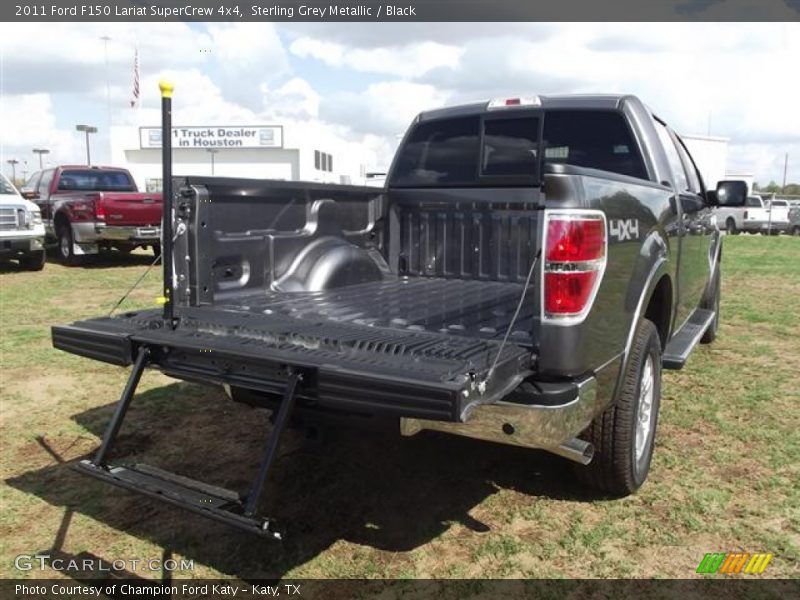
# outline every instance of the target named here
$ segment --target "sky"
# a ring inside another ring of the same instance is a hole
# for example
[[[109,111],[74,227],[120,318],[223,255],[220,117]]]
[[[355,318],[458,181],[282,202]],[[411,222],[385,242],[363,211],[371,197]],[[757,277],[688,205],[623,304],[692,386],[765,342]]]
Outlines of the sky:
[[[796,74],[800,60],[800,23],[399,23],[326,23],[70,23],[0,24],[0,159],[3,172],[10,171],[7,159],[19,159],[17,170],[31,173],[39,166],[33,147],[50,148],[45,160],[52,164],[85,162],[84,137],[74,127],[81,122],[100,128],[92,140],[93,163],[109,161],[108,115],[114,125],[159,125],[159,78],[174,81],[174,122],[180,125],[302,123],[304,130],[342,138],[367,157],[368,167],[387,167],[400,137],[417,112],[442,106],[512,95],[583,93],[633,93],[680,133],[729,137],[728,169],[753,173],[760,184],[783,180],[784,154],[789,153],[788,182],[800,182],[800,78]],[[140,109],[130,109],[134,52],[138,46],[142,95]]]

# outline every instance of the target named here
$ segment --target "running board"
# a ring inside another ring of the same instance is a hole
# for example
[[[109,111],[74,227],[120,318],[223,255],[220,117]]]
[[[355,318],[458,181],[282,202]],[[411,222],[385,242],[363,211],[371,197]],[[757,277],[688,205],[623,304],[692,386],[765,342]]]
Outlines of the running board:
[[[663,368],[678,370],[683,368],[690,354],[712,322],[715,317],[715,311],[704,309],[697,309],[678,332],[674,335],[665,348],[662,358]]]

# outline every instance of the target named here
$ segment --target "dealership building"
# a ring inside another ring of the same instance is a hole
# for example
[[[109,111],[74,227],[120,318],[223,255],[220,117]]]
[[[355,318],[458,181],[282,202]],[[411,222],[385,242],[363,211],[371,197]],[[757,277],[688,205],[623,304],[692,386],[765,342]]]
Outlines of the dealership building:
[[[715,188],[719,181],[730,179],[744,180],[751,190],[754,182],[754,175],[750,173],[735,172],[728,168],[729,138],[705,135],[681,135],[683,140],[702,175],[707,188]]]
[[[193,175],[309,181],[348,184],[364,184],[366,175],[366,161],[358,145],[338,138],[328,132],[321,136],[320,129],[312,124],[294,123],[295,124],[173,126],[172,130],[173,170],[174,175]],[[162,132],[160,127],[113,126],[111,130],[111,164],[127,168],[132,174],[141,190],[158,192],[161,188],[161,141]]]

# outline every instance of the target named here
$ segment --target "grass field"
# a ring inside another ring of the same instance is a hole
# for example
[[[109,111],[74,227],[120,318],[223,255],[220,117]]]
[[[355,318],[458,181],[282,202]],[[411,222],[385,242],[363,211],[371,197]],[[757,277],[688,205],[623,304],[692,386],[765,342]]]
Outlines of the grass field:
[[[800,238],[741,236],[724,240],[722,326],[716,344],[698,348],[682,372],[666,372],[657,445],[650,481],[634,496],[620,500],[594,499],[566,476],[568,463],[546,454],[432,434],[403,440],[395,435],[342,431],[322,446],[308,444],[291,432],[268,488],[264,513],[279,516],[289,529],[283,545],[259,540],[159,503],[84,478],[64,466],[95,450],[127,375],[125,370],[52,350],[49,326],[106,313],[152,259],[149,254],[124,255],[88,268],[68,268],[50,262],[42,273],[23,273],[12,267],[0,272],[2,479],[0,490],[0,577],[38,577],[37,571],[20,572],[14,569],[13,556],[41,552],[68,557],[96,556],[107,561],[169,557],[194,561],[194,570],[177,571],[176,577],[306,578],[539,577],[692,577],[705,552],[770,552],[775,555],[764,577],[798,577],[800,566]],[[266,413],[229,402],[220,390],[175,381],[150,371],[143,378],[113,458],[147,463],[242,490],[254,471],[267,425]],[[157,268],[124,306],[152,306],[160,288]],[[161,572],[135,572],[138,577],[159,578]]]

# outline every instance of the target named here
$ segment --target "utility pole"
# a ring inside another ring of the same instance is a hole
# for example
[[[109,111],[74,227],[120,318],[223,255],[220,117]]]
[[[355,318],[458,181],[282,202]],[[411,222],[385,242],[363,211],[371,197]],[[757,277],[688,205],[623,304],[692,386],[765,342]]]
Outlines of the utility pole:
[[[10,159],[6,162],[11,165],[12,169],[12,184],[16,185],[16,165],[20,162],[16,159]]]
[[[86,140],[87,165],[91,166],[90,152],[89,135],[98,131],[97,127],[86,125],[80,124],[75,126],[77,131],[85,132]]]
[[[789,152],[785,153],[785,157],[784,168],[782,186],[782,194],[786,194],[786,181],[787,177],[788,161],[788,153]]]
[[[36,154],[38,154],[39,159],[39,163],[40,171],[43,167],[43,163],[42,156],[43,154],[47,154],[51,151],[50,150],[45,148],[33,148],[32,151]]]
[[[219,149],[209,148],[205,150],[211,155],[211,175],[214,176],[215,174],[215,154],[219,152]]]
[[[104,42],[104,55],[105,67],[106,89],[107,111],[107,126],[110,134],[111,122],[111,113],[110,90],[109,72],[108,53],[108,43],[111,39],[108,35],[104,35],[99,38]]]

